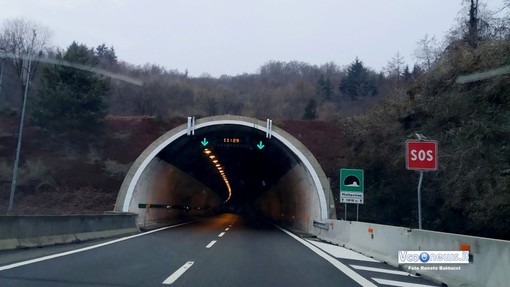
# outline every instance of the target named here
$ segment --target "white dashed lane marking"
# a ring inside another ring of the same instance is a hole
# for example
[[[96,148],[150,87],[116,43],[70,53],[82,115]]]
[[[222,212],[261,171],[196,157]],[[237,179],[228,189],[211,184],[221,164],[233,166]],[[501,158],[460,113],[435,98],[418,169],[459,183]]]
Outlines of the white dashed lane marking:
[[[188,261],[181,267],[177,270],[175,272],[162,282],[162,284],[169,285],[173,284],[176,280],[186,272],[194,263],[194,261]]]
[[[225,234],[225,232],[221,232],[218,236],[219,237],[223,237]]]
[[[210,248],[218,241],[214,240],[210,242],[206,247],[206,248]]]

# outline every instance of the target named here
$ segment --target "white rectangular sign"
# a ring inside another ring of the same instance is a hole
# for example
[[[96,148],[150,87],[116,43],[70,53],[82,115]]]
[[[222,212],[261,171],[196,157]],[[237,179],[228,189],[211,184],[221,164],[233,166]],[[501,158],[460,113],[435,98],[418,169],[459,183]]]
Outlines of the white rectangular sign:
[[[398,264],[469,264],[469,251],[398,251]]]
[[[349,192],[341,191],[340,196],[340,202],[343,203],[348,203],[363,204],[364,202],[364,197],[363,193],[357,192]]]

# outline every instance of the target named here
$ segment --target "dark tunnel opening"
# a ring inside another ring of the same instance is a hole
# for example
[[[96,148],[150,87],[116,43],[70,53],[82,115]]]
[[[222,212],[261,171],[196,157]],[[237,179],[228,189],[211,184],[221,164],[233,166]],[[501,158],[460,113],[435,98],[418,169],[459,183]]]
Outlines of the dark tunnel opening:
[[[252,209],[252,205],[260,195],[269,189],[299,161],[288,152],[281,142],[274,138],[267,138],[264,132],[247,127],[231,125],[218,125],[197,131],[195,135],[182,137],[166,147],[158,154],[159,158],[173,165],[205,185],[218,194],[222,200],[222,208],[233,211]]]

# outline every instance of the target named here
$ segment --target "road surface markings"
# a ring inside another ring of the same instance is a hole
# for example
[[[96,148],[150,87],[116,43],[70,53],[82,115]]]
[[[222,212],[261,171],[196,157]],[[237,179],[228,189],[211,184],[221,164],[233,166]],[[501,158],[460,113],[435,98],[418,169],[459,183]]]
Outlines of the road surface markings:
[[[375,262],[380,262],[374,259],[348,249],[338,246],[330,244],[315,241],[309,240],[307,241],[318,247],[324,251],[337,258],[356,260],[360,261]]]
[[[331,244],[310,240],[306,240],[310,243],[328,253],[332,256],[340,259],[357,260],[361,265],[355,264],[349,264],[349,266],[359,272],[364,272],[362,271],[387,274],[393,280],[374,278],[377,274],[366,275],[362,273],[365,278],[369,278],[379,283],[377,280],[386,280],[384,285],[397,286],[424,287],[435,286],[433,285],[421,285],[417,283],[412,283],[408,280],[417,280],[412,278],[420,278],[420,277],[404,271],[384,268],[365,266],[362,265],[366,262],[369,264],[373,264],[373,262],[380,263],[383,267],[382,263],[369,257],[345,248]],[[419,285],[412,285],[417,284]]]
[[[391,280],[384,279],[372,278],[375,281],[380,284],[391,286],[406,287],[435,287],[435,285],[429,285],[406,282],[403,282]]]
[[[222,232],[217,236],[219,237],[223,237],[225,233],[226,232]]]
[[[230,228],[226,228],[225,231],[228,231],[229,229]]]
[[[395,270],[391,270],[387,269],[370,267],[357,265],[353,265],[351,264],[350,266],[358,270],[361,270],[374,272],[385,273],[389,274],[406,276],[415,277],[419,277],[417,276],[404,271]]]
[[[376,287],[376,285],[360,275],[339,261],[335,258],[307,241],[302,239],[290,232],[280,227],[275,225],[276,227],[307,247],[330,263],[343,273],[362,286],[367,287]]]
[[[65,252],[55,254],[37,258],[25,261],[15,263],[3,266],[0,266],[0,271],[2,271],[19,267],[31,264],[48,260],[69,255],[86,251],[113,244],[138,237],[144,236],[153,233],[161,231],[168,229],[177,227],[195,222],[195,221],[188,222],[179,224],[165,227],[130,236],[125,237],[95,245],[82,248]]]
[[[162,284],[169,285],[170,285],[173,283],[189,269],[194,263],[194,261],[188,261],[181,267],[177,270],[171,275],[162,282]]]
[[[206,247],[206,248],[210,248],[218,241],[214,240],[210,242]]]

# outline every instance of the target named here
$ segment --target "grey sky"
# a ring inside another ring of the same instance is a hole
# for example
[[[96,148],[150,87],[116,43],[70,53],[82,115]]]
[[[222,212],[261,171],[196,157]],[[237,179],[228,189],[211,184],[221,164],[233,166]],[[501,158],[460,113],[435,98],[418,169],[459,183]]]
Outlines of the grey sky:
[[[188,70],[190,75],[198,76],[205,72],[215,76],[257,72],[259,67],[270,60],[287,61],[296,60],[318,65],[332,61],[341,66],[349,64],[357,56],[369,66],[378,71],[399,51],[410,66],[415,62],[413,55],[417,42],[427,34],[441,40],[447,31],[455,25],[462,0],[250,0],[23,0],[0,0],[0,20],[17,17],[31,19],[53,31],[52,44],[65,49],[74,39],[91,47],[104,43],[115,48],[119,59],[137,65],[152,63],[161,65],[169,69]],[[490,0],[489,8],[501,7],[502,0]]]

